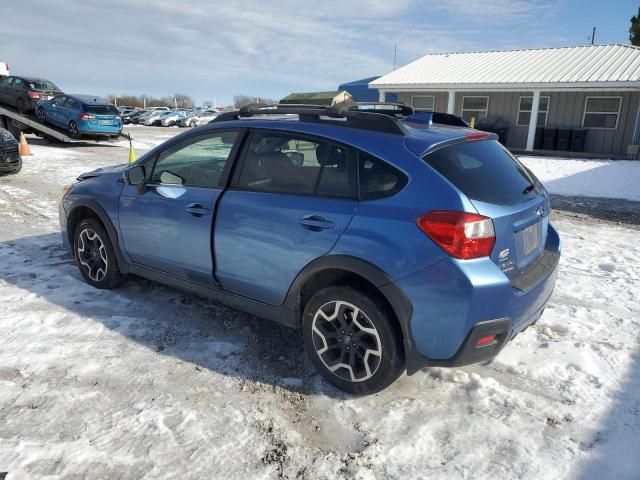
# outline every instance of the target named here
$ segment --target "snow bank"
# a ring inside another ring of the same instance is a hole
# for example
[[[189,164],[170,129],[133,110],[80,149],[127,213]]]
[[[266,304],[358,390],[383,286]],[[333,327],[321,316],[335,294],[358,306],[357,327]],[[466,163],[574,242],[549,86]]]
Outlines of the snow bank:
[[[519,158],[544,184],[551,193],[562,195],[616,198],[640,201],[640,161],[627,161],[566,159],[547,157],[534,157],[520,156]]]

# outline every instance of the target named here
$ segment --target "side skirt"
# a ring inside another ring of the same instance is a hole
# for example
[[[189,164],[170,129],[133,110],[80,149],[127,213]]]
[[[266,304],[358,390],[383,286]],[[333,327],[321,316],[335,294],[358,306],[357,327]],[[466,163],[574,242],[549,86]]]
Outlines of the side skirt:
[[[129,273],[175,288],[193,293],[202,297],[216,301],[234,309],[240,310],[257,317],[264,318],[289,327],[296,328],[299,326],[299,322],[294,311],[282,306],[275,307],[259,302],[231,293],[201,285],[157,270],[137,264],[129,265]]]

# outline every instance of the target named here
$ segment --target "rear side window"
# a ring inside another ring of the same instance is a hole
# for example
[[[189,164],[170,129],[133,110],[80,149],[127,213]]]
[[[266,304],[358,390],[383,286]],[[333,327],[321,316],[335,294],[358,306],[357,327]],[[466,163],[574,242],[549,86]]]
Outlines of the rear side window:
[[[407,177],[401,172],[387,163],[364,152],[359,152],[359,198],[362,200],[368,200],[382,198],[393,195],[401,190],[407,184]]]
[[[116,107],[112,105],[85,105],[85,112],[88,113],[103,115],[118,115],[120,114]]]
[[[524,201],[536,195],[536,187],[539,183],[535,177],[514,157],[495,140],[465,142],[444,147],[426,155],[423,159],[463,192],[469,198],[485,202],[499,204],[512,204]]]
[[[253,134],[238,182],[240,188],[258,191],[288,194],[315,195],[341,197],[355,197],[355,175],[349,169],[351,153],[346,147],[287,134],[259,132]]]

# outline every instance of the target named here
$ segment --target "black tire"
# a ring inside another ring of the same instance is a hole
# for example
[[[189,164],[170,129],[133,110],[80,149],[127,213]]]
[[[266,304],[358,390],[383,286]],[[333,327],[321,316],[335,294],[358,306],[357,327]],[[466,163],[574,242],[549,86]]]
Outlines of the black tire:
[[[73,246],[73,253],[79,269],[85,281],[96,288],[105,289],[112,289],[122,284],[126,278],[120,271],[115,253],[107,232],[99,221],[93,218],[85,218],[79,222],[74,231]],[[101,242],[103,249],[98,246]],[[97,246],[97,255],[94,252]]]
[[[302,319],[303,338],[306,351],[319,372],[327,380],[341,390],[358,395],[363,395],[377,393],[392,384],[404,372],[405,364],[401,333],[393,316],[386,306],[378,297],[347,286],[337,285],[323,288],[312,297],[305,307]],[[356,312],[356,323],[352,321]],[[326,319],[334,314],[336,318]]]
[[[43,123],[46,123],[46,113],[42,107],[39,107],[37,111],[37,116],[39,120]]]
[[[68,132],[70,137],[74,138],[78,138],[79,136],[79,131],[77,126],[75,122],[74,121],[70,121],[68,127]]]
[[[21,98],[19,98],[16,103],[16,109],[19,114],[21,114],[21,115],[25,113],[25,103],[23,99]]]

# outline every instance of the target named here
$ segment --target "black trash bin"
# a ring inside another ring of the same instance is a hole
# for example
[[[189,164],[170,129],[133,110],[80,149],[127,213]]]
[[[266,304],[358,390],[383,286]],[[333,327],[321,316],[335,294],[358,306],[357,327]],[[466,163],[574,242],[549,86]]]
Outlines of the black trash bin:
[[[557,128],[544,128],[543,135],[543,150],[555,150],[556,148],[557,132]]]
[[[538,127],[535,132],[534,143],[534,149],[537,150],[541,150],[543,146],[543,133],[544,129],[542,127]]]
[[[557,132],[556,149],[562,151],[569,151],[571,143],[571,129],[559,128]]]
[[[499,138],[498,139],[501,144],[506,145],[510,128],[509,123],[505,120],[499,117],[493,116],[488,116],[477,121],[475,127],[476,129],[493,133],[497,134]]]
[[[570,150],[574,152],[585,152],[585,145],[587,130],[585,129],[573,129],[571,132]]]

